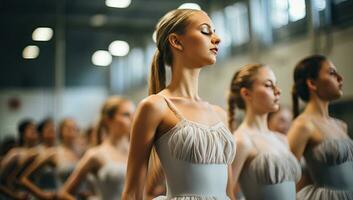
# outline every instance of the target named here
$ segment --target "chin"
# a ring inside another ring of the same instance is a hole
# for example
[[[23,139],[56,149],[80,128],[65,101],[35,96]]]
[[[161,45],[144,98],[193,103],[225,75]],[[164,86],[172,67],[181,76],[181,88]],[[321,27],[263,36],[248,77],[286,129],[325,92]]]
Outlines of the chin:
[[[279,106],[280,105],[276,104],[274,105],[273,105],[270,112],[275,112],[279,110]]]

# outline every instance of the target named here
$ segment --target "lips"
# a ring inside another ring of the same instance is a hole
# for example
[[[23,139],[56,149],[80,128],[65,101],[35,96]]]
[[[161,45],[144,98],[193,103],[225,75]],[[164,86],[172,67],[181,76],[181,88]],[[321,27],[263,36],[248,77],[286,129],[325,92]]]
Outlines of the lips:
[[[218,48],[216,47],[211,49],[210,49],[213,53],[217,55],[218,51]]]

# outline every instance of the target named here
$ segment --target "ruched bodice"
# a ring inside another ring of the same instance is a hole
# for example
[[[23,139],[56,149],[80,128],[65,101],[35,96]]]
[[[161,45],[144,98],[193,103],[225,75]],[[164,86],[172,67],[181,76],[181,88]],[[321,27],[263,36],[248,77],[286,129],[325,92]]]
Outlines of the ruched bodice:
[[[159,197],[155,199],[197,200],[206,200],[211,199],[224,200],[228,199],[226,191],[228,176],[228,165],[232,163],[235,155],[235,144],[231,134],[222,122],[220,122],[212,126],[202,124],[185,119],[179,113],[169,99],[164,97],[168,105],[180,120],[173,128],[163,135],[156,141],[155,146],[165,174],[167,185],[167,196]]]
[[[249,134],[249,138],[251,142],[256,150],[256,153],[253,158],[244,165],[240,177],[240,182],[241,188],[247,200],[268,199],[275,200],[280,199],[284,200],[289,199],[295,199],[295,183],[301,178],[301,171],[300,164],[289,150],[285,143],[278,138],[274,133],[267,133],[262,134]]]
[[[98,172],[97,174],[96,181],[97,191],[99,194],[100,199],[105,200],[117,200],[121,199],[121,196],[124,184],[125,175],[126,169],[126,165],[122,163],[118,163],[110,159],[106,159],[107,162],[102,167]]]
[[[304,187],[298,194],[298,199],[311,200],[329,200],[333,199],[346,200],[353,200],[353,141],[346,135],[337,136],[340,134],[330,134],[324,129],[323,125],[312,119],[311,119],[320,131],[323,135],[323,139],[321,143],[312,147],[311,145],[305,150],[304,155],[309,173],[314,184]]]

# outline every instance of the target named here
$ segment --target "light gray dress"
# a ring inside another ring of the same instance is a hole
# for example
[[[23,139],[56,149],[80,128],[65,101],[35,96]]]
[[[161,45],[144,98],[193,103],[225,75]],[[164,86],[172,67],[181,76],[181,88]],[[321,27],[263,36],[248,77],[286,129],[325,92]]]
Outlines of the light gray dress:
[[[202,124],[185,119],[178,111],[173,103],[168,98],[164,97],[169,107],[180,120],[173,128],[163,135],[156,141],[155,146],[165,174],[166,180],[167,192],[166,196],[160,196],[154,199],[157,200],[229,200],[226,191],[228,177],[228,167],[233,161],[235,154],[235,145],[231,133],[222,122],[220,122],[212,126]]]
[[[98,171],[97,176],[95,181],[97,189],[98,195],[97,195],[99,200],[117,200],[121,199],[121,196],[124,184],[126,169],[126,164],[121,163],[117,163],[117,162],[105,156],[105,160],[107,161],[103,167]]]
[[[336,137],[332,134],[328,134],[324,129],[325,129],[324,125],[312,119],[317,128],[321,131],[324,137],[323,142],[313,147],[307,148],[304,155],[310,176],[314,183],[311,185],[304,187],[298,194],[298,199],[303,200],[353,200],[353,141],[348,136],[344,137]]]
[[[274,133],[264,133],[262,134],[249,134],[249,138],[256,150],[256,153],[254,157],[244,165],[239,180],[242,192],[247,200],[296,200],[296,190],[295,185],[301,176],[301,171],[300,164],[289,150],[288,146]]]

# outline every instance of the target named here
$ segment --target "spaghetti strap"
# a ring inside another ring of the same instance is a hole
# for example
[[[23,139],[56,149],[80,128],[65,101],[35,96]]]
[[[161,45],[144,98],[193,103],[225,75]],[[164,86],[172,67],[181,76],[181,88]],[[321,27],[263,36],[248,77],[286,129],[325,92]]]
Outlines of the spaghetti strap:
[[[175,115],[179,120],[183,120],[184,118],[180,113],[174,104],[170,99],[165,96],[161,94],[156,94],[164,98],[167,104],[170,109]]]

